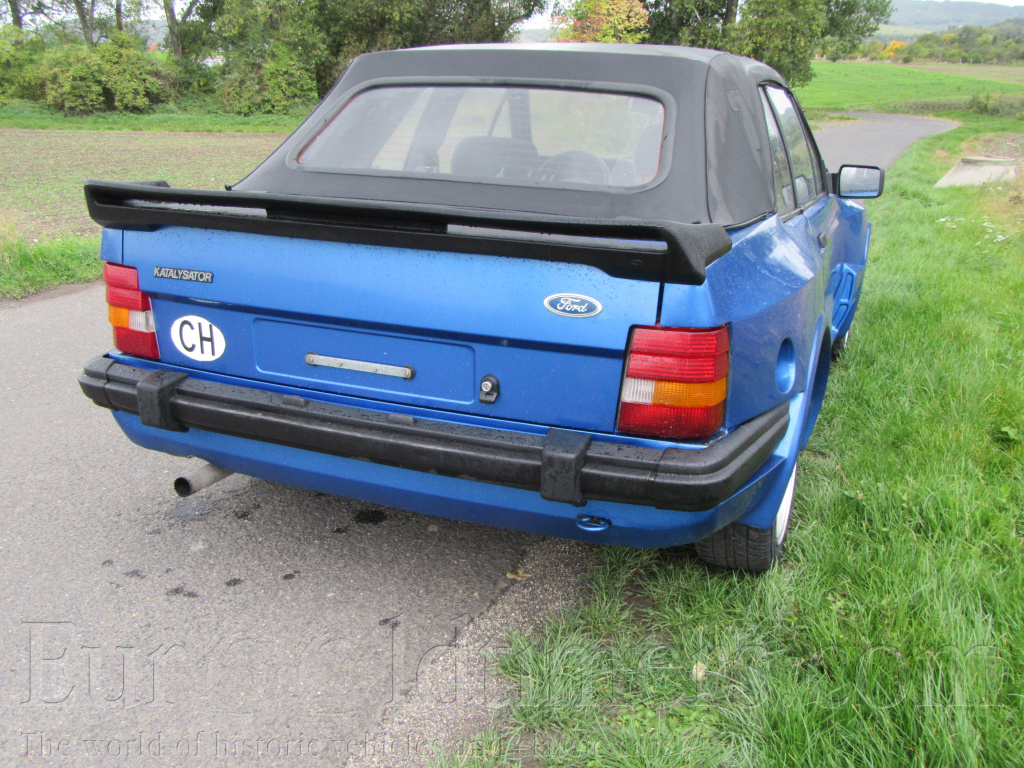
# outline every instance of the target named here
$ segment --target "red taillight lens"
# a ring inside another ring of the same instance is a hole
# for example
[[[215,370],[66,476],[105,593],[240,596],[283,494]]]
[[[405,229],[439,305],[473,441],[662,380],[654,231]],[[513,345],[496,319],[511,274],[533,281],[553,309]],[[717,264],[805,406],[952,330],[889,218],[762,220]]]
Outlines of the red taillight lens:
[[[104,281],[108,287],[124,289],[131,291],[139,291],[138,274],[135,268],[116,264],[109,262],[104,262],[103,267],[103,277]]]
[[[148,297],[144,294],[137,290],[133,291],[108,285],[106,295],[108,305],[138,311],[145,311],[150,309]]]
[[[155,333],[147,333],[135,331],[126,328],[114,327],[114,346],[124,353],[158,359],[159,353]]]
[[[159,355],[151,306],[148,296],[139,290],[138,274],[135,268],[104,262],[103,275],[107,288],[108,317],[113,327],[113,342],[115,347],[125,353],[157,359]]]
[[[705,439],[723,426],[729,364],[729,329],[724,326],[712,329],[684,329],[653,327],[638,327],[633,330],[627,355],[626,374],[622,387],[617,427],[619,431],[639,435],[679,439]]]

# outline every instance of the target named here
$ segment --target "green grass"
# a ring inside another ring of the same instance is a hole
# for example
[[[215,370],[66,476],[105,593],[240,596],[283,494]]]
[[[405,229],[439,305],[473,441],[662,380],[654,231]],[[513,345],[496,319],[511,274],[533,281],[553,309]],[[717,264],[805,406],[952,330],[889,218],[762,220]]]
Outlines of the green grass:
[[[242,116],[215,110],[208,103],[194,102],[180,106],[172,104],[158,105],[153,111],[141,114],[105,112],[81,116],[66,116],[60,111],[34,102],[16,101],[0,106],[0,128],[81,130],[202,132],[225,133],[291,133],[312,110],[312,105],[297,105],[286,114]]]
[[[802,105],[810,110],[861,110],[876,109],[901,111],[901,106],[908,103],[945,102],[962,108],[972,96],[1002,94],[1009,96],[1024,96],[1024,82],[1001,82],[979,77],[969,77],[934,71],[927,71],[891,63],[831,62],[820,61],[812,64],[816,75],[809,85],[795,90]]]
[[[284,123],[285,118],[263,118],[245,126],[237,116],[195,115],[95,116],[91,118],[65,118],[32,104],[21,103],[0,107],[0,113],[28,115],[47,113],[39,120],[49,128],[63,120],[68,126],[84,129],[71,134],[66,131],[12,128],[0,132],[0,158],[6,171],[0,175],[0,298],[16,298],[63,283],[88,281],[99,277],[98,244],[99,227],[88,218],[82,190],[85,178],[125,181],[161,178],[176,186],[215,189],[244,177],[277,147],[285,135],[270,130],[290,131],[299,120]],[[156,131],[158,118],[189,133]],[[202,120],[221,121],[204,132],[198,132]],[[224,134],[228,130],[243,130],[243,134]]]
[[[97,255],[99,247],[99,237],[76,237],[38,242],[32,242],[9,234],[0,236],[0,298],[18,298],[62,284],[95,280],[101,276],[101,266]]]
[[[1024,210],[1016,189],[933,189],[966,141],[997,126],[1022,132],[1022,122],[978,120],[951,132],[917,143],[890,173],[885,196],[871,204],[874,238],[866,285],[847,355],[835,366],[821,419],[801,462],[793,524],[784,563],[761,578],[717,571],[689,556],[620,549],[603,549],[587,598],[578,609],[526,636],[513,636],[498,666],[520,691],[477,749],[440,759],[438,764],[463,768],[508,765],[578,768],[678,768],[684,766],[905,767],[1024,765],[1024,656],[1017,650],[1024,627]],[[1013,198],[1015,207],[1001,221],[991,217],[989,203]]]
[[[985,65],[936,62],[924,60],[916,60],[907,66],[912,68],[958,76],[963,76],[988,80],[995,80],[1020,83],[1024,83],[1024,63],[999,65],[983,64]]]
[[[75,235],[97,235],[100,229],[88,216],[83,195],[83,181],[89,178],[117,181],[136,181],[142,179],[164,179],[174,186],[214,189],[236,182],[254,168],[277,147],[283,138],[282,134],[246,134],[78,131],[70,134],[66,131],[9,129],[0,131],[0,156],[5,172],[0,175],[0,231],[11,227],[28,240],[60,239]]]

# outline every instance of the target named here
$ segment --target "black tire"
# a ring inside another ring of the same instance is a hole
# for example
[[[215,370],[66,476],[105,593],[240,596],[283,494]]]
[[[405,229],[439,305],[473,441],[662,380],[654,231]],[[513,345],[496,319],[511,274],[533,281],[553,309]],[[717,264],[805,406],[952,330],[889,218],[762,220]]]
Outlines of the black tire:
[[[847,330],[847,332],[833,341],[831,349],[831,359],[833,362],[839,360],[845,353],[850,336],[850,330]]]
[[[729,569],[757,573],[768,571],[781,557],[792,511],[796,472],[795,465],[771,529],[760,529],[737,523],[730,524],[706,538],[696,542],[696,551],[699,558],[710,564]]]

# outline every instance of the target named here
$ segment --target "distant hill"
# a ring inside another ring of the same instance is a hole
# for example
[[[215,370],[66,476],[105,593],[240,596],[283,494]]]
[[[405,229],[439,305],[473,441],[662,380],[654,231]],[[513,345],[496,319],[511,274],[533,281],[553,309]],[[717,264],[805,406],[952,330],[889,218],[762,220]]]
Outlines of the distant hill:
[[[1024,5],[1008,6],[995,3],[971,2],[963,0],[895,0],[895,8],[889,23],[899,27],[905,27],[934,32],[944,30],[951,26],[973,25],[987,27],[1012,18],[1024,18]]]
[[[887,24],[881,24],[877,32],[870,38],[884,41],[899,40],[909,42],[914,40],[923,34],[934,31],[926,29],[898,26]]]

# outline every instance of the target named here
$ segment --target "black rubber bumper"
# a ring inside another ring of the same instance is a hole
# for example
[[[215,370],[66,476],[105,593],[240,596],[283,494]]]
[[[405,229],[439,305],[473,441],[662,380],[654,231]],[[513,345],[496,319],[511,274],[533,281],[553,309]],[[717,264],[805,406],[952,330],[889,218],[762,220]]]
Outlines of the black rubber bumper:
[[[769,459],[789,425],[788,404],[784,402],[703,449],[654,449],[602,441],[589,434],[551,428],[544,436],[449,423],[331,404],[262,390],[203,381],[175,371],[149,370],[120,364],[105,356],[91,360],[78,379],[84,393],[101,407],[137,414],[145,426],[181,431],[193,428],[382,464],[537,491],[544,499],[581,506],[594,499],[688,511],[708,510],[731,496]]]

